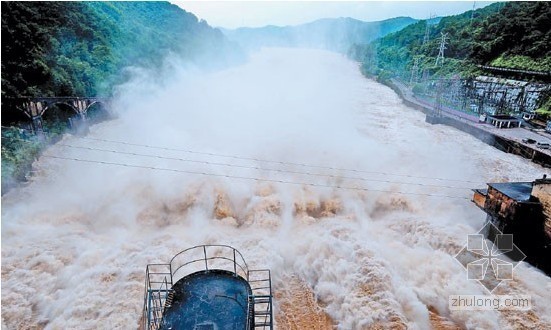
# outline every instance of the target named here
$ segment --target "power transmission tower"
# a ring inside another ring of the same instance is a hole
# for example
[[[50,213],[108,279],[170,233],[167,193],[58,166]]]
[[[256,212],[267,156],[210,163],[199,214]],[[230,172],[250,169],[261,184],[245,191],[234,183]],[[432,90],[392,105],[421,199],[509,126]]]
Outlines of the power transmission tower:
[[[447,43],[448,33],[445,33],[441,32],[441,39],[439,47],[439,53],[437,57],[435,65],[438,66],[438,65],[441,59],[442,63],[444,62],[444,52],[447,47],[446,48]]]
[[[417,75],[418,71],[419,57],[415,57],[414,59],[414,63],[412,69],[410,81],[410,84],[417,82]]]
[[[425,33],[423,41],[423,45],[424,45],[429,41],[430,33],[430,22],[434,17],[435,16],[431,14],[429,17],[430,18],[426,20],[426,26]]]
[[[426,20],[426,24],[425,33],[422,44],[423,46],[428,43],[428,42],[430,38],[430,21],[434,18],[434,14],[430,14],[429,19]],[[423,68],[422,77],[423,80],[426,80],[428,77],[428,73],[427,68]]]
[[[476,1],[473,1],[473,6],[470,19],[470,25],[472,25],[472,21],[474,16],[475,7],[476,3]]]

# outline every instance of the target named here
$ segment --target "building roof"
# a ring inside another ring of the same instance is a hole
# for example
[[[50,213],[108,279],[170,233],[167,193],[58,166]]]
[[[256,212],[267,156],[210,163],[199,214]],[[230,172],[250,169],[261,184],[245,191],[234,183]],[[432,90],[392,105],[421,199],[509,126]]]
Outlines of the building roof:
[[[499,121],[519,121],[521,120],[513,116],[507,115],[490,115],[489,118]]]
[[[488,183],[488,186],[502,193],[512,199],[518,202],[529,202],[531,197],[532,187],[532,182],[509,182],[505,183]]]
[[[473,189],[471,190],[482,195],[487,196],[488,190],[489,189]]]

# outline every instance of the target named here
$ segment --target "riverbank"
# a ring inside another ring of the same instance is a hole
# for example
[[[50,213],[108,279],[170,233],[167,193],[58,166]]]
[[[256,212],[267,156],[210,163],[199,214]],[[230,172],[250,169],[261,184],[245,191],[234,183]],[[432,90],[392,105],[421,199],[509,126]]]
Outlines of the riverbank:
[[[265,49],[252,56],[250,62],[234,69],[192,77],[182,69],[171,81],[125,89],[120,97],[129,103],[115,104],[119,119],[94,126],[86,140],[67,134],[62,142],[54,145],[34,164],[37,172],[28,185],[2,196],[2,318],[7,329],[53,328],[66,329],[138,328],[143,302],[145,265],[170,257],[183,248],[203,244],[226,244],[238,247],[252,267],[258,265],[273,270],[273,290],[278,309],[273,317],[287,324],[301,326],[294,316],[341,328],[431,328],[434,306],[445,306],[437,312],[453,325],[486,329],[513,328],[519,323],[531,328],[549,328],[551,312],[548,276],[522,263],[515,268],[515,281],[500,284],[500,293],[506,295],[521,291],[531,296],[534,314],[514,314],[509,311],[486,311],[462,314],[447,311],[448,297],[465,292],[483,292],[484,288],[469,279],[455,257],[467,238],[483,226],[486,216],[470,202],[471,188],[482,186],[484,182],[512,180],[541,176],[541,167],[486,146],[457,130],[418,124],[420,113],[407,109],[393,91],[360,75],[356,64],[335,53],[294,49]],[[108,304],[105,292],[126,298],[119,304]],[[296,297],[309,298],[313,307],[296,306]],[[148,97],[140,97],[147,86]],[[487,162],[503,156],[501,162]]]
[[[523,142],[523,139],[531,139],[539,142],[551,144],[551,138],[548,133],[522,128],[515,128],[499,129],[489,124],[485,123],[479,122],[477,117],[472,115],[451,109],[446,108],[442,109],[440,115],[436,115],[434,109],[434,105],[422,100],[418,99],[408,87],[395,79],[392,79],[382,82],[396,92],[401,98],[405,104],[426,114],[426,121],[432,124],[444,124],[458,129],[475,137],[485,143],[505,152],[518,155],[544,167],[551,168],[551,150],[537,149],[535,143],[531,144]]]

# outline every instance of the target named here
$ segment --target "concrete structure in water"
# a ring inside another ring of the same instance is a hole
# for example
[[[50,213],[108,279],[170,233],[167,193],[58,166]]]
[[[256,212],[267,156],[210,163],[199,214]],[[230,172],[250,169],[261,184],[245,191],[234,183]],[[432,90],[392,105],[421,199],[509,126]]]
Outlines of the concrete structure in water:
[[[141,329],[154,330],[160,329],[183,330],[236,330],[273,329],[272,293],[271,288],[271,275],[269,270],[250,270],[241,253],[232,247],[224,245],[200,245],[182,251],[175,255],[168,264],[151,264],[146,267],[146,275],[143,312]]]
[[[531,182],[489,183],[487,189],[474,189],[473,202],[487,214],[487,220],[491,222],[504,234],[513,234],[514,244],[527,255],[526,261],[550,275],[551,275],[551,179],[544,178],[535,180]],[[487,232],[486,237],[492,241],[497,233]]]

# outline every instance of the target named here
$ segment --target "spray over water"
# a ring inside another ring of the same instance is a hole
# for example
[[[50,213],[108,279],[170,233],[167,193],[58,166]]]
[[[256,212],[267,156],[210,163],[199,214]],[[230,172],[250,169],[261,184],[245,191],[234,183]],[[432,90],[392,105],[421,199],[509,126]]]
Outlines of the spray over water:
[[[516,156],[505,154],[449,127],[427,125],[422,114],[404,106],[392,90],[362,77],[356,64],[337,54],[311,50],[263,49],[245,65],[216,72],[203,73],[188,69],[174,70],[168,78],[154,79],[147,72],[135,70],[136,79],[119,88],[113,107],[119,118],[94,126],[86,138],[67,136],[34,164],[37,174],[27,186],[9,192],[2,201],[2,323],[6,329],[118,329],[137,328],[142,308],[145,264],[166,261],[179,251],[197,244],[229,244],[241,251],[251,268],[271,268],[278,329],[331,328],[347,329],[490,328],[548,328],[551,323],[551,280],[526,263],[515,269],[515,280],[502,284],[500,294],[527,294],[532,296],[533,312],[491,311],[465,312],[448,310],[449,294],[484,294],[483,288],[469,280],[453,256],[461,249],[468,235],[482,227],[485,217],[469,200],[472,189],[488,181],[530,180],[541,175],[542,168]]]

